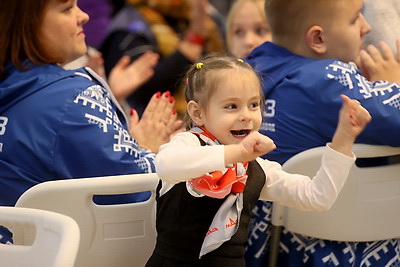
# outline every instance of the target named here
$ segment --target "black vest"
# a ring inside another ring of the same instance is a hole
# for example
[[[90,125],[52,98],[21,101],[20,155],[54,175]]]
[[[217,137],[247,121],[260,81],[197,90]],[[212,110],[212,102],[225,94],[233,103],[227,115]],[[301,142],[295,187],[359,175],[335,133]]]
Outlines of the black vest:
[[[199,254],[204,238],[215,215],[225,199],[217,199],[209,197],[194,197],[188,193],[185,182],[177,184],[161,197],[157,193],[157,218],[156,225],[158,234],[156,247],[154,252],[160,256],[165,258],[194,266],[245,266],[244,259],[245,247],[248,237],[248,227],[252,211],[258,199],[265,182],[266,177],[261,167],[256,161],[249,162],[247,173],[248,177],[243,195],[243,208],[240,219],[238,231],[233,235],[231,239],[223,244],[217,249],[205,255],[199,261]],[[161,183],[156,191],[159,193]]]

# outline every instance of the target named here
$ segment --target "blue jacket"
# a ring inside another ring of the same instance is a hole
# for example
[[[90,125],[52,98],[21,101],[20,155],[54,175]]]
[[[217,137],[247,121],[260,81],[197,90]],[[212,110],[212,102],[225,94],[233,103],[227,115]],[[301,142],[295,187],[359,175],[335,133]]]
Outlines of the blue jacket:
[[[0,205],[13,206],[24,191],[38,183],[51,180],[151,172],[155,171],[153,163],[155,155],[147,150],[139,148],[137,143],[129,135],[127,119],[104,82],[89,69],[66,70],[56,65],[33,66],[29,71],[20,71],[9,65],[7,69],[8,75],[6,79],[0,82]]]
[[[262,78],[262,85],[266,101],[262,127],[260,132],[272,138],[277,146],[275,150],[265,155],[267,159],[283,163],[292,156],[307,149],[324,145],[331,140],[338,122],[339,111],[342,105],[340,95],[344,94],[359,101],[371,114],[372,120],[358,138],[356,142],[362,143],[400,146],[400,84],[396,84],[382,81],[373,83],[367,81],[361,74],[354,64],[349,64],[333,59],[319,60],[298,56],[270,42],[266,42],[254,50],[247,59]],[[286,250],[281,250],[279,262],[283,266],[307,266],[333,253],[340,263],[347,262],[347,255],[357,247],[357,257],[364,256],[363,251],[364,244],[352,245],[346,243],[324,240],[324,248],[317,246],[317,240],[304,237],[283,231],[281,241]],[[271,202],[259,202],[254,212],[255,217],[246,252],[246,264],[250,266],[266,266],[268,252],[263,249],[270,233],[269,229],[271,210]],[[391,252],[381,258],[376,264],[391,262],[395,249],[383,246]],[[306,251],[312,251],[313,258],[305,264],[300,263],[306,256]],[[303,246],[300,252],[299,246]]]
[[[339,112],[342,102],[340,95],[344,94],[359,101],[371,114],[372,120],[355,142],[361,143],[400,146],[400,84],[396,84],[382,81],[372,83],[366,80],[354,64],[349,64],[333,59],[319,60],[298,56],[270,42],[266,42],[252,51],[247,60],[262,77],[263,89],[266,101],[262,127],[260,132],[272,138],[277,146],[277,149],[267,154],[265,158],[282,163],[297,153],[310,148],[324,145],[331,140],[337,125]]]

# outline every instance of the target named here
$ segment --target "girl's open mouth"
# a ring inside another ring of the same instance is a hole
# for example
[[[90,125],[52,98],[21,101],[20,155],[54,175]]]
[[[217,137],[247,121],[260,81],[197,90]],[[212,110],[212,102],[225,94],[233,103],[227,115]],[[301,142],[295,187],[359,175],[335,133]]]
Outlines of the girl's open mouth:
[[[244,137],[248,135],[251,131],[249,130],[232,130],[230,131],[233,136],[238,137]]]

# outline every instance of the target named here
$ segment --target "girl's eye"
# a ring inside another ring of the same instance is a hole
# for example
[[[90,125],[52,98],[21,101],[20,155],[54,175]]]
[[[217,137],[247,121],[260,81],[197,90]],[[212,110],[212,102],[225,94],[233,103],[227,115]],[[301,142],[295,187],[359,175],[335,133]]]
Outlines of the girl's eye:
[[[257,28],[256,31],[257,35],[262,36],[266,35],[267,31],[265,28],[259,27],[261,28]]]
[[[234,32],[235,35],[239,37],[243,37],[245,34],[245,30],[241,29],[236,29]]]
[[[235,109],[238,107],[234,104],[229,104],[231,105],[228,105],[224,108],[229,109]]]
[[[260,105],[260,103],[258,102],[254,102],[250,104],[250,108],[255,109],[259,107]]]

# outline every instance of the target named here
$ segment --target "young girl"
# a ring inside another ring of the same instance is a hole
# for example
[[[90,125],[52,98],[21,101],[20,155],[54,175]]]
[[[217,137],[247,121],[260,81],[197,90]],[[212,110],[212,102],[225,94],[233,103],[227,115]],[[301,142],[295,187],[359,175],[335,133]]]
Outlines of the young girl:
[[[272,200],[304,210],[325,210],[331,207],[344,183],[355,158],[351,151],[354,140],[370,120],[369,113],[358,102],[342,96],[344,103],[340,113],[339,123],[331,143],[327,145],[321,168],[313,179],[302,175],[285,173],[278,163],[265,160],[258,157],[275,149],[274,141],[258,133],[262,120],[263,95],[258,77],[251,66],[241,60],[222,55],[208,56],[188,70],[185,96],[187,101],[187,127],[189,131],[178,134],[168,143],[160,147],[160,151],[156,158],[156,170],[162,181],[158,189],[157,206],[157,245],[146,266],[245,266],[244,256],[247,231],[252,209],[258,199]]]
[[[254,48],[267,41],[272,41],[271,32],[266,20],[266,17],[264,9],[264,0],[237,0],[230,9],[227,18],[227,24],[226,38],[228,51],[234,56],[240,58],[247,57]]]

